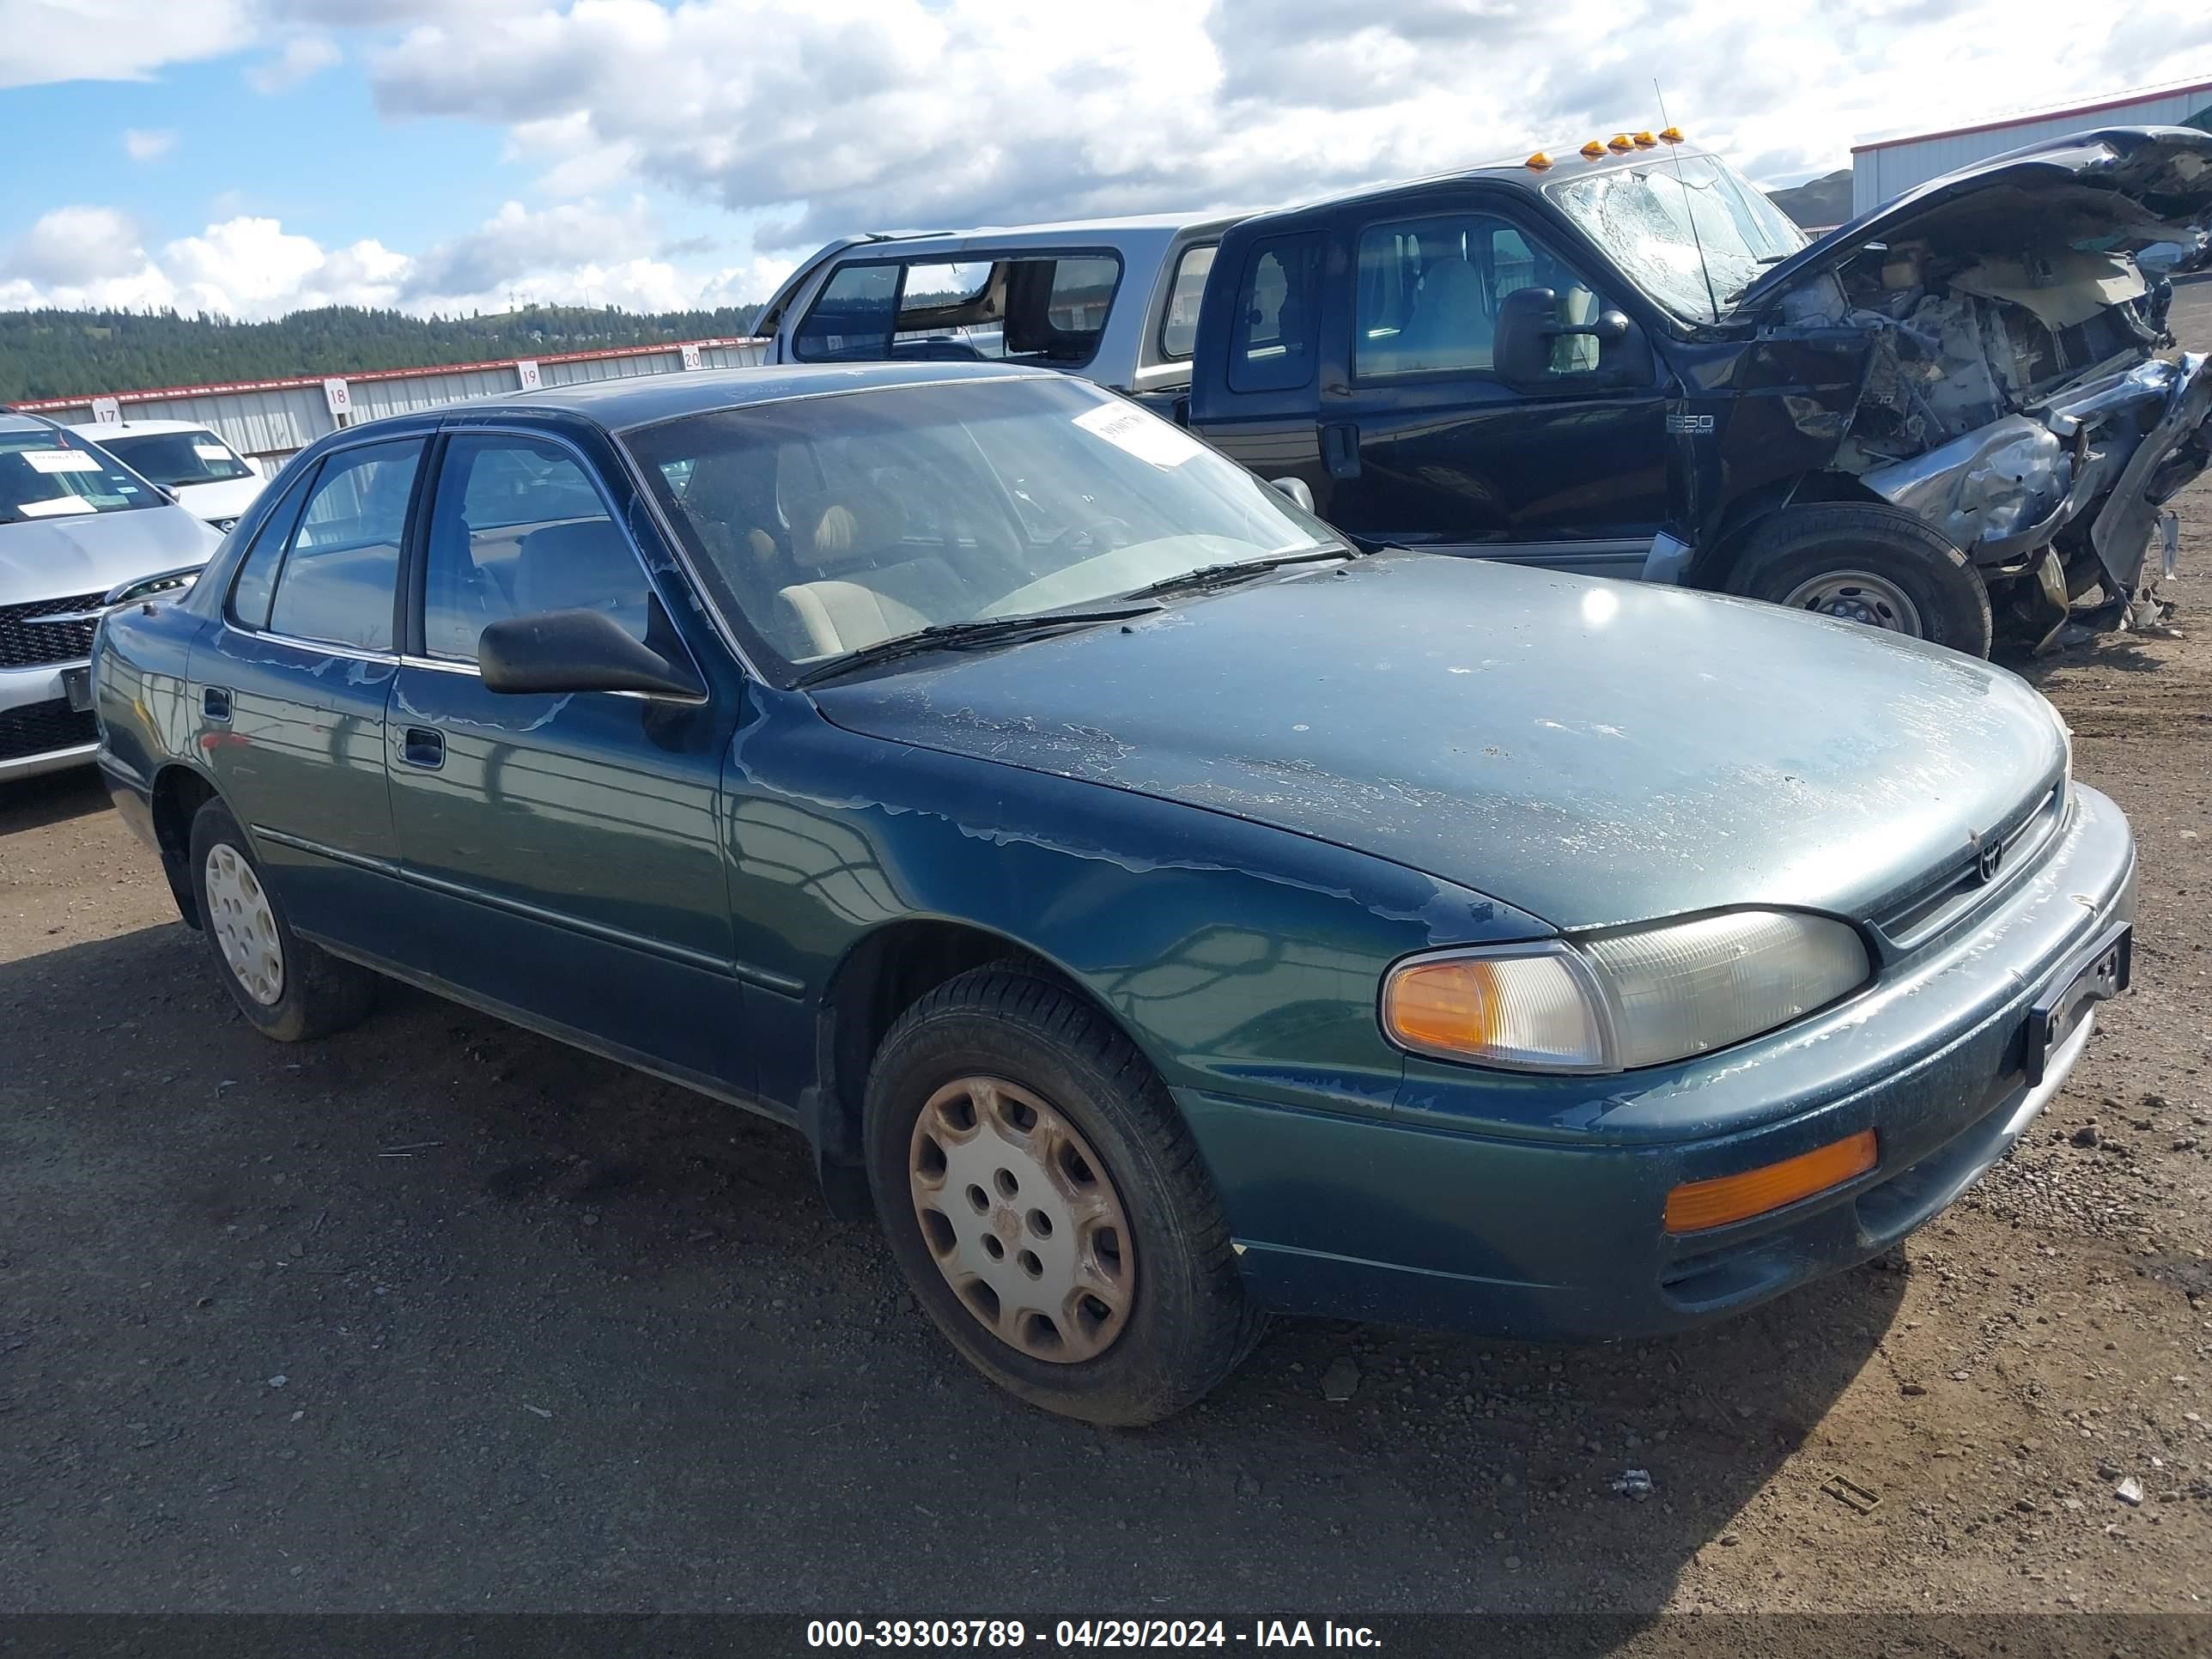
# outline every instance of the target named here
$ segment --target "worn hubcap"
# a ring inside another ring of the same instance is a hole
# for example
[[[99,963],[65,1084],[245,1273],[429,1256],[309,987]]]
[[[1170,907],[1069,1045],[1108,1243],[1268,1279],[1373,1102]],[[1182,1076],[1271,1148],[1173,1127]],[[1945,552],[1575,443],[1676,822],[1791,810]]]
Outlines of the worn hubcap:
[[[282,999],[284,988],[284,963],[274,913],[252,868],[229,844],[219,843],[209,852],[204,868],[204,884],[210,914],[207,920],[215,934],[224,959],[236,980],[257,1003],[271,1006]]]
[[[921,1233],[935,1262],[967,1310],[1000,1340],[1033,1358],[1058,1363],[1085,1361],[1107,1351],[1121,1334],[1133,1302],[1137,1264],[1125,1211],[1100,1159],[1074,1127],[1041,1097],[1005,1079],[971,1075],[939,1088],[921,1111],[910,1142],[910,1186]]]
[[[1917,637],[1924,635],[1917,608],[1900,587],[1883,577],[1864,571],[1838,571],[1812,578],[1798,585],[1783,601],[1784,605]]]

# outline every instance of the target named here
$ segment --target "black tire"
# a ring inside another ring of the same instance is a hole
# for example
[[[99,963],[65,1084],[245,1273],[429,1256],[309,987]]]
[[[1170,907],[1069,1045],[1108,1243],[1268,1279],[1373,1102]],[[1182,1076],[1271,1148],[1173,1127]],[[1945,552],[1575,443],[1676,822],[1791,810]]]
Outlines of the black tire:
[[[289,1043],[324,1036],[358,1024],[373,1008],[378,981],[374,973],[334,956],[293,933],[279,896],[266,884],[249,841],[219,799],[204,804],[193,817],[190,839],[190,872],[201,929],[222,981],[248,1021],[270,1039]],[[220,915],[211,903],[210,860],[219,853],[229,855],[250,874],[252,886],[266,905],[280,970],[272,979],[279,993],[268,1001],[250,989],[227,953]]]
[[[1099,1425],[1127,1426],[1154,1423],[1204,1396],[1247,1355],[1265,1322],[1245,1297],[1222,1212],[1194,1141],[1156,1074],[1127,1038],[1070,992],[1012,967],[994,964],[963,974],[929,994],[896,1020],[873,1059],[866,1090],[864,1126],[870,1187],[894,1255],[921,1305],[962,1356],[999,1386],[1044,1410]],[[921,1113],[939,1092],[975,1076],[1005,1079],[1049,1105],[1094,1151],[1130,1236],[1132,1294],[1110,1346],[1073,1361],[1036,1357],[1003,1337],[956,1290],[927,1240],[910,1175]]]
[[[1771,603],[1790,604],[1833,615],[1854,608],[1881,625],[1978,657],[1988,657],[1994,637],[1988,589],[1964,552],[1916,514],[1886,504],[1841,503],[1785,507],[1756,526],[1729,578],[1728,591]],[[1865,573],[1910,602],[1910,614],[1901,611],[1874,583],[1842,589],[1831,610],[1819,593],[1806,594],[1826,577],[1846,578],[1850,573]]]

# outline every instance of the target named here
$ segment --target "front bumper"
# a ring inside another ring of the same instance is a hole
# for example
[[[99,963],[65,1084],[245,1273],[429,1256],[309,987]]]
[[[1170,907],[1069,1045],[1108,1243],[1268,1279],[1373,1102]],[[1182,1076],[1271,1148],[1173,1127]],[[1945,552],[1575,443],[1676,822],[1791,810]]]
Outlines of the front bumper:
[[[1176,1094],[1223,1194],[1247,1287],[1264,1304],[1287,1311],[1423,1325],[1526,1340],[1611,1340],[1692,1328],[1875,1255],[1936,1214],[2008,1151],[2062,1085],[2088,1041],[2085,1024],[2051,1054],[2039,1083],[2026,1077],[2029,1012],[2091,939],[2132,914],[2134,848],[2124,819],[2105,797],[2077,785],[2075,810],[2051,854],[1957,934],[1914,954],[1845,1004],[1792,1028],[1652,1077],[1527,1080],[1415,1062],[1388,1121],[1294,1110],[1194,1090]],[[1674,1185],[1764,1166],[1873,1127],[1880,1162],[1857,1180],[1760,1217],[1680,1238],[1662,1226],[1665,1195]],[[1517,1095],[1509,1125],[1499,1096]]]
[[[66,698],[64,675],[69,669],[83,669],[87,663],[80,661],[0,671],[0,781],[16,780],[90,763],[97,749],[96,732],[91,714],[70,710]]]

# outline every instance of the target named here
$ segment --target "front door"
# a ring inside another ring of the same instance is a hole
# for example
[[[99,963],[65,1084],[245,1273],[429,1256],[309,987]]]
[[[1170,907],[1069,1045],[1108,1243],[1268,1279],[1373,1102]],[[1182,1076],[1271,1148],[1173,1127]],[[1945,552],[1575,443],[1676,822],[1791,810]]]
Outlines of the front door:
[[[410,647],[398,675],[387,730],[392,814],[415,920],[414,956],[422,970],[520,1017],[663,1070],[748,1091],[751,1074],[739,1038],[741,988],[731,974],[727,890],[717,823],[721,750],[728,723],[712,702],[678,703],[617,692],[507,696],[486,690],[477,670],[477,635],[490,621],[553,611],[597,609],[674,660],[687,653],[591,461],[580,451],[548,437],[476,429],[450,436],[443,449],[408,619]]]
[[[1649,343],[1632,324],[1620,338],[1566,332],[1552,338],[1542,374],[1510,385],[1492,361],[1502,302],[1519,289],[1549,289],[1559,326],[1589,327],[1613,306],[1535,233],[1499,212],[1473,210],[1347,224],[1353,257],[1333,264],[1322,434],[1333,476],[1327,517],[1365,544],[1428,548],[1600,574],[1639,576],[1668,515],[1668,484],[1664,397]]]
[[[226,598],[222,624],[194,648],[190,692],[201,749],[229,808],[243,823],[298,929],[372,949],[390,911],[390,878],[398,856],[383,757],[386,703],[399,665],[395,642],[396,591],[405,526],[425,445],[413,437],[334,451],[306,472],[264,523]]]

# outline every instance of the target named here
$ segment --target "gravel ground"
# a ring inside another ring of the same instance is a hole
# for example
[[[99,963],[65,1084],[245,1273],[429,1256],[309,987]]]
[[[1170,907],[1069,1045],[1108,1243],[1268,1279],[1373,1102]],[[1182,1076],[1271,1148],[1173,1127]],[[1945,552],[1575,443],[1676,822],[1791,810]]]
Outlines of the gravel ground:
[[[2008,1162],[1892,1256],[1692,1340],[1559,1351],[1315,1323],[1282,1324],[1214,1400],[1155,1431],[1118,1434],[1066,1425],[1006,1401],[960,1366],[912,1307],[873,1231],[828,1218],[794,1136],[427,996],[395,991],[371,1024],[320,1046],[277,1048],[239,1020],[143,853],[82,775],[0,793],[0,1610],[763,1609],[945,1615],[1596,1609],[2199,1609],[2212,1546],[2212,484],[2190,493],[2172,634],[2111,636],[2029,668],[2077,731],[2077,768],[2130,813],[2142,850],[2137,990],[2111,1009],[2069,1088]],[[2185,295],[2185,325],[2212,340],[2212,283]],[[1322,1375],[1349,1360],[1359,1379],[1348,1403],[1323,1399]],[[1612,1490],[1626,1468],[1650,1472],[1648,1498]]]

